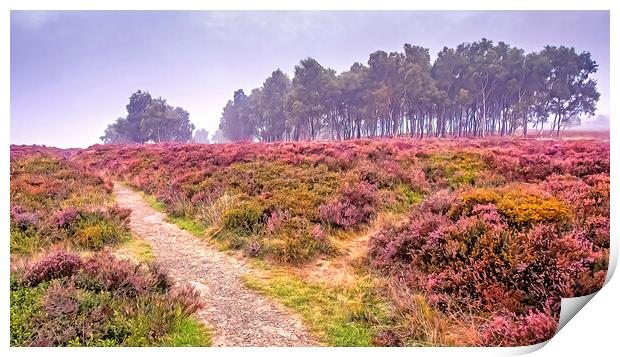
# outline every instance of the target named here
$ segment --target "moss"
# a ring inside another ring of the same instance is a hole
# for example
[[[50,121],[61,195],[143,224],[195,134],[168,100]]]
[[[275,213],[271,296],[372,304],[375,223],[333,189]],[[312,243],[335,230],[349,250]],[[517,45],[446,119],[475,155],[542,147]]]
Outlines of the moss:
[[[155,196],[146,193],[142,191],[138,191],[138,192],[151,207],[155,210],[159,212],[165,212],[165,205],[161,202],[159,202]]]
[[[198,237],[201,237],[205,235],[206,228],[201,223],[196,221],[193,219],[185,217],[177,217],[168,215],[166,219],[169,222],[176,225],[180,228],[187,231],[192,234]]]

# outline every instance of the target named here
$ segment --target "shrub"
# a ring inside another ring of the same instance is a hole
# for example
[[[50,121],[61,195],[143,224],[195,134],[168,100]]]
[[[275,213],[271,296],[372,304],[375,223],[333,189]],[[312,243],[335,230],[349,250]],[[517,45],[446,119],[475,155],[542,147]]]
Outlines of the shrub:
[[[565,233],[553,225],[539,224],[530,230],[520,231],[509,227],[505,218],[493,204],[478,205],[472,207],[471,211],[450,218],[442,214],[424,210],[424,205],[413,211],[408,224],[383,230],[372,237],[370,255],[374,266],[401,278],[403,283],[415,290],[424,291],[431,304],[445,310],[463,308],[491,312],[504,308],[520,315],[531,309],[542,309],[549,299],[587,294],[592,287],[601,287],[600,275],[592,277],[593,265],[600,253],[574,233]]]
[[[11,345],[28,346],[112,346],[116,345],[135,346],[161,345],[168,342],[179,325],[186,324],[191,315],[204,307],[198,292],[192,286],[182,285],[171,289],[170,282],[164,272],[155,265],[146,267],[117,259],[107,253],[97,253],[76,265],[78,257],[67,252],[60,251],[42,258],[28,267],[20,278],[20,270],[13,270],[11,278]]]
[[[222,228],[223,228],[230,232],[244,236],[255,234],[261,231],[264,225],[264,217],[262,208],[254,202],[242,201],[232,208],[225,211],[222,215]]]
[[[319,207],[319,216],[326,223],[347,229],[352,228],[368,221],[376,214],[376,210],[379,203],[379,196],[376,186],[367,183],[363,181],[356,184],[347,185],[342,188],[337,198]]]
[[[22,230],[26,230],[29,228],[37,228],[38,215],[32,212],[14,211],[12,209],[11,216],[11,225],[18,228]]]
[[[81,218],[78,210],[74,207],[70,207],[57,213],[53,220],[53,224],[57,227],[62,228],[67,228]]]
[[[208,225],[216,227],[221,227],[224,213],[233,208],[237,198],[234,197],[228,194],[224,194],[212,202],[211,204],[200,206],[199,211],[197,215],[198,219]]]
[[[127,260],[121,260],[115,259],[108,253],[104,252],[93,256],[84,261],[82,274],[78,277],[78,284],[81,286],[109,291],[113,291],[130,297],[134,297],[158,287],[161,289],[161,284],[166,284],[161,276],[162,272],[158,272],[156,276],[144,272],[142,266],[134,264]]]
[[[465,185],[474,185],[480,174],[487,168],[487,164],[479,154],[468,152],[447,153],[433,153],[426,158],[426,163],[424,167],[424,173],[430,180],[441,186],[449,185],[450,187],[455,188]]]
[[[57,250],[48,254],[38,261],[30,266],[26,271],[23,277],[23,283],[27,286],[35,286],[42,282],[54,279],[73,275],[82,267],[83,263],[81,259],[78,255],[61,250]]]
[[[518,316],[511,314],[498,315],[491,318],[489,322],[483,327],[481,335],[482,340],[481,343],[484,346],[523,346],[535,344],[543,342],[553,337],[556,331],[558,322],[551,314],[542,312],[531,312],[523,316]]]
[[[564,203],[552,197],[544,197],[540,194],[530,193],[525,193],[528,188],[512,188],[510,187],[497,190],[487,189],[473,189],[462,194],[461,199],[466,210],[471,210],[475,205],[492,203],[496,206],[498,210],[507,220],[513,226],[519,227],[530,226],[544,222],[563,222],[570,218],[571,213]]]
[[[72,240],[74,244],[80,247],[93,250],[100,250],[106,245],[116,243],[126,239],[128,235],[126,231],[114,224],[108,221],[101,221],[84,224],[85,225],[77,229],[75,236]]]
[[[306,261],[319,254],[328,254],[332,252],[334,248],[331,242],[325,235],[320,225],[313,224],[307,220],[300,217],[293,216],[285,220],[279,225],[277,229],[267,236],[264,248],[267,254],[277,261],[285,263],[296,264]]]

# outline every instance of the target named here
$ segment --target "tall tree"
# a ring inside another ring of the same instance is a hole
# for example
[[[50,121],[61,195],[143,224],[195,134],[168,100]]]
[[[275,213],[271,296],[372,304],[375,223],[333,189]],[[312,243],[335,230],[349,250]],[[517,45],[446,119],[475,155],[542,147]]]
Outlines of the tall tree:
[[[260,112],[256,119],[256,124],[257,134],[260,140],[266,142],[278,141],[283,140],[286,127],[287,114],[286,113],[286,101],[292,86],[289,77],[279,69],[271,73],[271,76],[264,81],[261,91],[256,93],[256,99],[254,100],[255,110]]]
[[[233,100],[228,102],[224,108],[219,128],[225,137],[234,141],[245,141],[252,140],[255,133],[255,123],[251,120],[250,103],[242,88],[234,92]]]
[[[546,46],[541,55],[548,60],[552,69],[548,75],[550,108],[554,115],[553,127],[559,136],[561,128],[572,121],[578,119],[578,115],[583,114],[590,116],[594,114],[597,102],[600,96],[596,88],[596,81],[589,77],[597,71],[598,66],[591,58],[590,53],[584,52],[578,55],[574,48],[550,46]]]

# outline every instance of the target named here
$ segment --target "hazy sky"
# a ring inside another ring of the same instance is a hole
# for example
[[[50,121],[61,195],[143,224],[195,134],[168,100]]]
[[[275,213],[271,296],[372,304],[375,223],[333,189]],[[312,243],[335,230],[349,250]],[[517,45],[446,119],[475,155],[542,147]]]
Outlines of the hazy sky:
[[[485,37],[496,42],[503,41],[527,51],[540,50],[545,44],[574,46],[577,51],[589,51],[600,66],[597,77],[601,94],[597,114],[609,116],[609,13],[605,11],[499,11],[477,12],[468,11],[276,12],[224,12],[202,11],[166,12],[154,11],[71,11],[59,12],[11,11],[11,143],[42,144],[61,147],[84,147],[98,142],[107,124],[124,115],[129,96],[138,89],[147,90],[154,96],[166,97],[169,103],[186,109],[197,128],[205,127],[212,133],[218,126],[222,108],[236,89],[241,88],[247,92],[260,85],[273,70],[280,68],[292,77],[294,66],[303,58],[312,56],[323,65],[343,72],[355,61],[366,63],[370,53],[376,50],[401,51],[405,42],[430,48],[432,59],[443,46],[453,46]],[[597,118],[592,125],[607,125],[606,118]]]

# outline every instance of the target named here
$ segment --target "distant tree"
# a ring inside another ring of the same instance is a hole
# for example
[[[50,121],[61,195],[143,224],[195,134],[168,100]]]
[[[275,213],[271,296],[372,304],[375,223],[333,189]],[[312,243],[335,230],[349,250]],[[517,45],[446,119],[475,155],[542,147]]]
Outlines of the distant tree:
[[[301,61],[299,65],[295,66],[295,73],[292,83],[292,90],[288,98],[287,105],[287,110],[290,120],[289,130],[291,131],[291,136],[294,140],[307,139],[314,140],[320,132],[324,117],[328,109],[326,91],[329,80],[329,72],[313,58],[307,58]]]
[[[121,117],[116,119],[115,123],[109,125],[105,130],[104,135],[99,138],[106,144],[123,144],[135,142],[132,138],[130,125],[127,118]]]
[[[126,108],[128,113],[126,117],[117,119],[115,123],[109,125],[100,139],[106,144],[127,143],[166,142],[186,142],[191,139],[194,126],[189,120],[189,113],[180,107],[173,107],[167,104],[166,100],[161,98],[153,99],[148,92],[138,91],[130,96],[130,101]]]
[[[578,55],[574,48],[550,46],[546,46],[541,55],[548,60],[552,69],[547,76],[549,91],[550,109],[554,116],[552,128],[559,135],[561,129],[571,122],[575,122],[580,114],[584,114],[588,116],[595,115],[596,105],[600,95],[596,88],[596,81],[589,77],[597,71],[598,66],[591,58],[590,53],[584,52]]]
[[[230,142],[230,140],[224,136],[224,135],[222,131],[223,130],[217,129],[211,137],[211,143],[225,143]]]
[[[252,140],[255,133],[255,123],[251,120],[250,111],[250,103],[242,88],[234,92],[233,100],[228,102],[224,108],[223,111],[219,127],[225,137],[235,141],[243,141]]]
[[[210,143],[209,134],[209,132],[204,128],[200,128],[202,129],[197,129],[194,133],[194,135],[191,141],[195,143],[206,144]]]
[[[251,108],[256,114],[254,121],[256,124],[256,134],[261,141],[266,142],[279,141],[283,139],[286,127],[286,105],[287,97],[291,88],[291,82],[287,75],[279,69],[271,73],[271,76],[265,80],[261,89],[257,91],[253,91],[251,95]]]
[[[126,105],[127,114],[126,118],[128,123],[129,136],[132,142],[143,143],[149,140],[148,136],[141,130],[141,126],[146,114],[148,106],[152,103],[153,99],[149,93],[139,90],[132,94],[130,98],[129,104]]]

